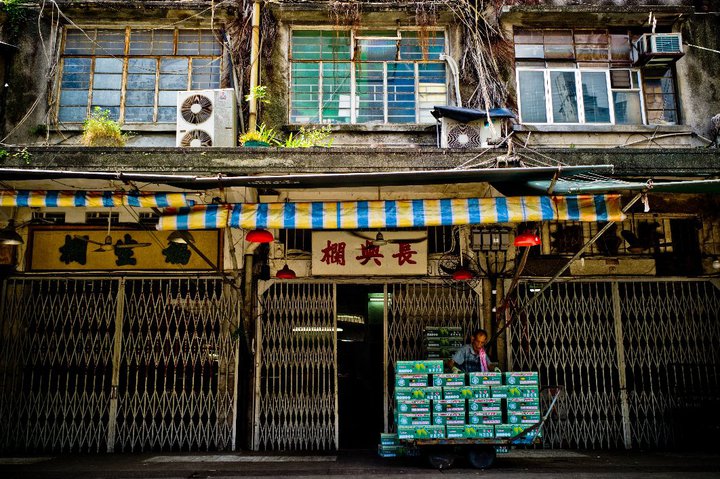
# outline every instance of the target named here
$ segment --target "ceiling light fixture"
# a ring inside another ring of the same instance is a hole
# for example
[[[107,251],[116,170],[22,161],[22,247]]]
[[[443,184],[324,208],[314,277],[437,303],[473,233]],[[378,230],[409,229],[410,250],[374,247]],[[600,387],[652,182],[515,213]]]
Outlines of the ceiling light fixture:
[[[13,219],[9,219],[8,223],[0,232],[0,244],[5,245],[20,245],[24,243],[23,239],[15,230],[15,223]]]

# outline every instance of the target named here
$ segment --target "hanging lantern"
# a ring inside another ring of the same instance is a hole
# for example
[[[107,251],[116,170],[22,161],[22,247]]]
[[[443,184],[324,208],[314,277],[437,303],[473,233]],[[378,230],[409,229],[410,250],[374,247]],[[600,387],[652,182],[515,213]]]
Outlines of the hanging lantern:
[[[256,243],[269,243],[274,241],[274,237],[272,233],[266,230],[262,229],[254,229],[247,233],[246,237],[246,241]]]
[[[276,277],[280,279],[295,279],[296,277],[296,273],[285,264],[283,268],[279,270],[276,274]]]
[[[471,271],[461,266],[453,272],[452,276],[453,280],[458,281],[467,281],[473,279],[475,275]]]
[[[528,230],[523,233],[515,237],[514,246],[519,247],[528,247],[537,246],[541,244],[541,240],[539,236],[531,231]]]

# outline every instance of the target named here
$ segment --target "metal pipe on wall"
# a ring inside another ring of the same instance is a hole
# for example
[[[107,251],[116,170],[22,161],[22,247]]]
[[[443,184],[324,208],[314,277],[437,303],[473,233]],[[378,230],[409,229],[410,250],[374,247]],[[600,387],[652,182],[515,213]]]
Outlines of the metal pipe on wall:
[[[253,4],[252,27],[250,69],[249,104],[248,131],[256,131],[257,121],[257,100],[253,93],[258,85],[259,73],[260,28],[260,20],[261,12],[259,0],[255,0]]]

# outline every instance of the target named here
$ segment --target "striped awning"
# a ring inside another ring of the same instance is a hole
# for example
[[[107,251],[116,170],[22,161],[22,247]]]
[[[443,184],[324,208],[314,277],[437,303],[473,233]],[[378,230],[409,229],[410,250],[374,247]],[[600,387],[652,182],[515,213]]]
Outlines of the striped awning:
[[[193,205],[194,201],[188,199],[186,193],[156,193],[124,192],[54,191],[4,190],[0,192],[0,206],[7,207],[117,207],[121,206],[166,208],[171,207],[188,207]]]
[[[422,227],[475,224],[516,223],[532,221],[564,220],[571,221],[621,221],[625,218],[621,210],[620,195],[577,195],[573,196],[555,196],[431,199],[335,202],[274,203],[250,203],[198,206],[190,208],[168,209],[160,219],[157,230],[186,230],[230,227],[248,229],[262,228],[279,229],[310,229],[319,230],[342,229]]]

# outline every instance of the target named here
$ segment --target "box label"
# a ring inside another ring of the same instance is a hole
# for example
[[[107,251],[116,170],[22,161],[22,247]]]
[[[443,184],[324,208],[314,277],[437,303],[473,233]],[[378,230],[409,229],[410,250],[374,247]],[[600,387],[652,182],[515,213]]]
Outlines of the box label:
[[[398,413],[398,426],[403,426],[431,425],[431,415],[428,413]]]
[[[499,372],[474,372],[472,373],[468,373],[469,385],[502,385],[503,373]]]
[[[400,426],[398,428],[398,435],[399,439],[441,439],[445,437],[445,426],[436,426],[429,425],[425,426],[414,427]]]
[[[433,326],[427,326],[425,329],[425,337],[429,338],[450,337],[463,338],[464,336],[462,329],[462,327],[440,326],[439,327]]]
[[[465,414],[449,413],[441,413],[434,413],[433,416],[433,421],[432,421],[434,425],[464,425],[466,422]]]
[[[531,398],[507,398],[507,408],[508,412],[519,412],[540,413],[540,406],[539,399]]]
[[[399,445],[398,440],[398,436],[397,434],[389,433],[381,433],[380,436],[380,445],[383,446],[395,446]]]
[[[440,400],[434,401],[432,406],[434,412],[452,412],[465,414],[466,409],[465,399],[454,399],[452,400]]]
[[[472,424],[493,425],[502,423],[502,411],[480,411],[478,412],[469,412],[469,423]]]
[[[491,425],[473,425],[465,424],[467,425],[458,426],[450,425],[446,427],[447,431],[447,438],[494,438],[494,427]]]
[[[459,387],[465,385],[465,374],[434,374],[433,377],[433,385],[436,386]]]
[[[396,361],[396,374],[430,374],[443,373],[444,369],[443,361],[431,360],[417,360],[413,361]]]
[[[524,424],[531,425],[540,422],[541,418],[540,413],[514,413],[508,412],[508,423],[513,424]]]
[[[539,376],[538,372],[505,372],[505,384],[510,385],[539,385]]]
[[[397,411],[403,413],[431,413],[431,405],[429,399],[423,399],[421,400],[397,400]]]
[[[539,390],[537,386],[505,386],[507,389],[507,398],[528,398],[539,399]]]
[[[414,375],[397,374],[395,383],[396,387],[427,387],[429,384],[429,375],[425,374],[420,375],[412,374]]]
[[[468,410],[473,412],[478,411],[502,411],[502,403],[501,399],[491,398],[486,399],[468,399]]]
[[[507,398],[509,393],[508,390],[509,386],[491,386],[491,397],[494,398]]]

